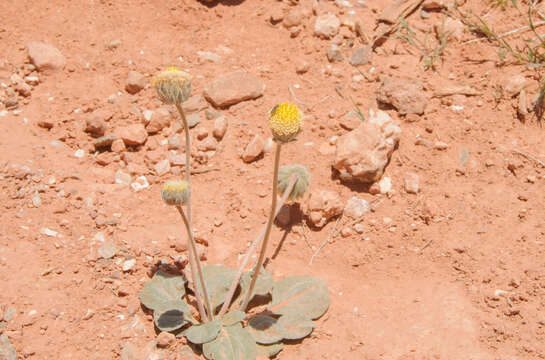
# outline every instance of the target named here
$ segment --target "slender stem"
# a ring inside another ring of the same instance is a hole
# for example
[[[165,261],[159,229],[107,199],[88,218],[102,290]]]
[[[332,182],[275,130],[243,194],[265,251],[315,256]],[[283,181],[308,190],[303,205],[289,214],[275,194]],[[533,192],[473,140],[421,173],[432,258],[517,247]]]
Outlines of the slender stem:
[[[192,229],[192,220],[191,193],[187,205],[187,219],[188,233],[192,250],[190,253],[190,261],[192,257],[196,266],[203,291],[204,301],[208,320],[212,320],[213,314],[213,309],[211,308],[210,301],[205,283],[203,280],[202,268],[198,252],[196,248],[195,242]],[[191,190],[193,190],[191,186],[191,170],[190,166],[191,156],[191,141],[188,124],[181,104],[176,104],[176,107],[180,115],[181,121],[179,118],[180,124],[184,129],[186,141],[185,142],[186,162],[185,166],[186,174],[186,180]],[[185,214],[181,216],[185,217]]]
[[[207,313],[203,307],[203,301],[199,292],[197,285],[196,276],[198,276],[201,284],[205,284],[202,269],[198,268],[200,263],[193,260],[198,259],[197,250],[195,244],[194,237],[187,217],[181,206],[176,206],[183,220],[187,230],[189,239],[190,264],[192,273],[193,281],[195,288],[195,293],[197,300],[202,320],[206,319],[211,320],[211,312]],[[210,309],[210,305],[207,299],[208,295],[207,293],[206,286],[202,285],[203,290],[205,306]]]
[[[277,196],[278,188],[277,184],[278,180],[278,174],[280,158],[280,152],[282,144],[278,141],[276,144],[275,160],[274,164],[273,181],[272,185],[273,189],[271,209],[261,248],[259,257],[256,265],[253,271],[251,283],[243,302],[241,306],[241,311],[246,311],[249,302],[263,263],[270,234],[274,220],[277,200]]]
[[[244,259],[239,268],[236,276],[232,283],[231,287],[226,297],[226,299],[218,315],[220,319],[228,310],[241,277],[250,259],[257,247],[263,239],[266,229],[267,224],[262,229],[259,234],[254,240],[251,245]],[[290,181],[279,203],[277,204],[275,214],[275,219],[284,204],[287,200],[291,193],[298,179],[298,176],[294,174],[290,179]]]

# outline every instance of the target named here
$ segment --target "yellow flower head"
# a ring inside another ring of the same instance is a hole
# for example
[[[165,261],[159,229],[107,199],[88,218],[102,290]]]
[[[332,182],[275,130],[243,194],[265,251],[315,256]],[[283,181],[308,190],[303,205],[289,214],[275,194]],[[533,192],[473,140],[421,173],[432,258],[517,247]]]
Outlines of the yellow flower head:
[[[163,186],[161,190],[161,195],[164,202],[169,205],[173,205],[180,206],[185,205],[189,201],[190,195],[190,189],[189,184],[185,181],[178,181],[172,180],[166,182]]]
[[[289,103],[282,103],[273,107],[269,113],[268,123],[272,131],[274,139],[283,143],[294,140],[297,135],[301,130],[303,123],[302,119],[303,115],[296,105]]]
[[[155,88],[160,99],[166,104],[180,104],[184,102],[188,99],[191,92],[192,75],[180,70],[175,66],[171,67],[168,67],[163,71],[153,77],[151,84]]]

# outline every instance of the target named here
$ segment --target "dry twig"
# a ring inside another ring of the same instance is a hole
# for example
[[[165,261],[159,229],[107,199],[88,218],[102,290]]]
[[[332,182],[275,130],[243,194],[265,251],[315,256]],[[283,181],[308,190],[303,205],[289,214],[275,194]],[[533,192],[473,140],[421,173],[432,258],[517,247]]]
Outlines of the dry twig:
[[[337,219],[335,224],[327,239],[323,242],[313,255],[310,260],[309,265],[312,265],[314,259],[325,246],[334,236],[334,233],[336,233],[337,226],[339,222],[342,217],[342,213],[341,216]]]
[[[542,167],[545,168],[545,163],[532,155],[528,154],[516,149],[513,149],[512,152],[520,155],[528,159],[532,160],[538,164]]]

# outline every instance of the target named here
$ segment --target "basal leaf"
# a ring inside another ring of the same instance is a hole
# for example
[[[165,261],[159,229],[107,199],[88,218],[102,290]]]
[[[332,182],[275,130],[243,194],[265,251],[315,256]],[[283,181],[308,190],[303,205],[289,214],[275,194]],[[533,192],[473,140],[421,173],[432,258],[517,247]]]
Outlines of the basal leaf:
[[[222,326],[220,321],[221,320],[217,319],[210,322],[204,324],[198,325],[194,325],[190,327],[186,330],[184,334],[188,340],[192,343],[197,344],[201,344],[206,343],[212,341],[217,338]]]
[[[254,287],[253,293],[250,300],[257,295],[264,296],[269,294],[273,286],[274,282],[273,278],[269,272],[262,268],[259,276]],[[251,275],[253,271],[249,271],[244,273],[241,277],[240,282],[241,290],[237,298],[234,302],[235,304],[241,301],[241,297],[245,296],[248,289],[250,285],[251,279]]]
[[[248,322],[247,329],[257,343],[264,344],[272,344],[284,339],[277,324],[278,320],[277,319],[267,315],[257,315]]]
[[[208,265],[203,268],[203,276],[213,309],[215,309],[225,301],[225,298],[236,275],[236,271],[221,265]],[[202,295],[202,288],[199,280],[197,276],[196,282],[199,293]]]
[[[155,310],[161,308],[165,308],[163,303],[179,300],[185,295],[185,280],[183,276],[167,274],[161,271],[157,271],[151,280],[146,283],[139,293],[139,298],[143,305],[151,310]]]
[[[190,322],[195,321],[192,316],[188,304],[181,300],[175,300],[173,301],[169,301],[162,303],[160,307],[156,308],[153,313],[155,325],[162,331],[172,332],[179,329]]]
[[[272,303],[269,309],[272,313],[280,315],[291,315],[298,316],[309,319],[316,319],[323,315],[328,309],[330,302],[330,297],[326,286],[324,282],[318,279],[306,275],[304,276],[294,276],[283,279],[274,284],[272,292]]]
[[[207,359],[212,360],[255,360],[257,353],[257,346],[251,335],[243,328],[241,324],[236,324],[236,325],[224,327],[221,329],[220,333],[216,339],[203,345],[203,353]]]
[[[284,315],[279,318],[277,323],[277,327],[283,339],[292,340],[296,340],[301,339],[309,335],[312,331],[314,327],[314,323],[309,319],[304,317],[291,315]]]
[[[260,355],[271,358],[275,356],[283,349],[284,345],[284,344],[280,342],[278,343],[268,345],[258,344],[257,343],[257,347],[258,355]]]
[[[222,322],[223,326],[229,326],[234,325],[241,322],[246,319],[246,314],[243,312],[239,310],[234,310],[224,315]]]

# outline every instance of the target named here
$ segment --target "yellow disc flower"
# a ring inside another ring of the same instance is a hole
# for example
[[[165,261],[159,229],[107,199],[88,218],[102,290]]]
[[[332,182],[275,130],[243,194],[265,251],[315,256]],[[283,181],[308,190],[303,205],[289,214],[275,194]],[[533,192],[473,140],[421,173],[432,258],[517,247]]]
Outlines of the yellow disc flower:
[[[190,189],[189,184],[185,181],[180,181],[172,180],[166,182],[163,186],[161,190],[161,195],[164,202],[169,205],[181,206],[186,204],[189,200],[190,196]]]
[[[180,70],[175,66],[167,67],[165,70],[154,76],[151,82],[152,86],[156,89],[158,95],[161,101],[166,104],[180,104],[186,101],[189,97],[191,91],[192,75]]]
[[[284,143],[294,140],[297,135],[301,130],[303,123],[303,115],[296,105],[289,103],[282,103],[273,107],[269,113],[268,123],[272,131],[273,136],[275,140]]]

